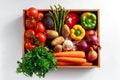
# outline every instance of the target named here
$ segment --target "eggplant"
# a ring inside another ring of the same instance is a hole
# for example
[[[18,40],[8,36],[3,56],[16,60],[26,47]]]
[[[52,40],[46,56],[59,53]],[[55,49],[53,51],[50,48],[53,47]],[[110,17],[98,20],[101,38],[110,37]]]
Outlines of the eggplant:
[[[44,18],[43,22],[47,30],[48,29],[54,29],[54,22],[52,16],[51,17],[50,13],[46,13]]]

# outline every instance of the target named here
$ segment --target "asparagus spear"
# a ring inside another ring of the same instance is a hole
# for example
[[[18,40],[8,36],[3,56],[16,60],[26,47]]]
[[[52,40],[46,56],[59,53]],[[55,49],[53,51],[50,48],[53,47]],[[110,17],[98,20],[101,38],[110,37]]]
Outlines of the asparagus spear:
[[[52,15],[52,16],[54,20],[54,28],[59,34],[60,35],[61,35],[61,31],[65,21],[65,16],[70,12],[68,10],[64,10],[66,9],[60,5],[58,5],[58,8],[55,4],[54,6],[55,8],[54,10],[52,6],[50,6],[51,10],[51,11],[48,12]]]

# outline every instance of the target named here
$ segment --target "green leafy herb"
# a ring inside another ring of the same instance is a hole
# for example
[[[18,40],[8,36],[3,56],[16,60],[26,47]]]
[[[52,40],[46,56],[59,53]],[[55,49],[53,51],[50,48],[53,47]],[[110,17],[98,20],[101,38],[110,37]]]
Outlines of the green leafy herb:
[[[57,61],[53,54],[52,55],[51,51],[47,51],[45,47],[44,47],[38,46],[40,47],[36,47],[35,49],[28,51],[27,52],[23,58],[22,57],[22,62],[18,61],[17,64],[18,62],[18,67],[16,71],[18,73],[23,73],[24,75],[32,77],[33,73],[34,74],[41,78],[41,77],[45,77],[45,74],[50,70],[56,70],[57,69],[56,64]]]

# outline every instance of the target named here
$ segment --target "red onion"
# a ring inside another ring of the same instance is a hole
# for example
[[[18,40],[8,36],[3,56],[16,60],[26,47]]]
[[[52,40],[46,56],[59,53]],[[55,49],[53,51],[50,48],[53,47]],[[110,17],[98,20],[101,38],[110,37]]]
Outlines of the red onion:
[[[89,35],[89,37],[87,39],[88,44],[91,45],[97,45],[98,46],[99,45],[98,41],[98,37],[95,35]]]
[[[93,30],[86,30],[86,34],[85,35],[87,39],[90,35],[96,35],[96,32]]]
[[[85,51],[89,50],[88,49],[88,45],[86,41],[84,40],[83,40],[79,41],[79,42],[74,45],[76,45],[78,50]]]

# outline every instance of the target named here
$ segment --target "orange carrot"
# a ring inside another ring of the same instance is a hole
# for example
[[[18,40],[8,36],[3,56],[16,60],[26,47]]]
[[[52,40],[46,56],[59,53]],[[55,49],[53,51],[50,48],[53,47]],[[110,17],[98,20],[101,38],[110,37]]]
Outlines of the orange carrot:
[[[80,66],[90,66],[94,65],[90,62],[88,62],[80,64]]]
[[[54,53],[54,56],[57,57],[70,57],[83,58],[85,57],[85,52],[81,51],[71,51],[67,52],[62,52]]]
[[[91,62],[79,63],[68,62],[58,61],[57,64],[57,66],[92,66],[93,64]]]
[[[79,58],[67,57],[57,57],[55,58],[59,61],[61,61],[65,62],[63,61],[67,62],[71,62],[79,64],[81,63],[85,63],[86,61],[87,60],[83,58]]]
[[[76,65],[73,63],[69,62],[57,61],[57,66],[65,66]]]

